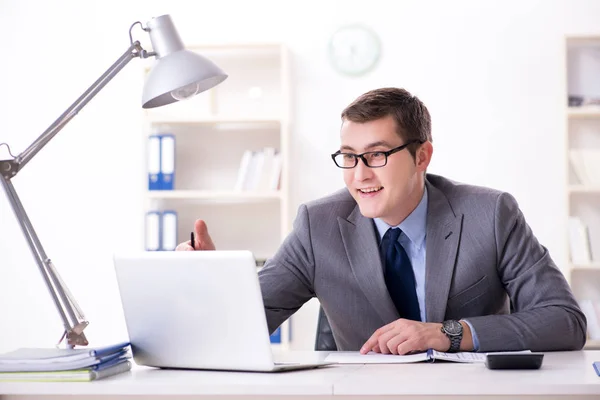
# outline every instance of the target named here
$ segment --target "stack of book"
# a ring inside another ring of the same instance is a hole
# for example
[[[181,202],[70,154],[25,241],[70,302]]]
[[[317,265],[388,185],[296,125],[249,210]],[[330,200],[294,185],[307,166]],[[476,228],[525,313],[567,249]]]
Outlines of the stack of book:
[[[266,147],[259,151],[252,151],[248,150],[244,152],[238,171],[237,180],[234,187],[234,191],[275,191],[279,189],[282,166],[282,162],[281,153],[274,148],[270,147]]]
[[[129,342],[102,347],[78,349],[24,348],[0,355],[0,381],[22,381],[26,382],[43,381],[90,381],[100,379],[131,370]]]

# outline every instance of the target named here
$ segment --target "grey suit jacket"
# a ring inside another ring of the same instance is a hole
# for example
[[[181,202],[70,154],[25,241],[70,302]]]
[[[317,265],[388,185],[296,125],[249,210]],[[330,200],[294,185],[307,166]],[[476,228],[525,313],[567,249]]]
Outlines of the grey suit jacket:
[[[538,243],[512,195],[486,188],[461,184],[428,173],[426,181],[428,192],[425,299],[427,322],[440,322],[447,319],[468,319],[478,336],[481,351],[502,351],[528,349],[535,351],[582,349],[586,335],[586,321],[564,277],[552,260],[546,248]],[[358,350],[376,329],[399,318],[385,285],[376,229],[372,220],[361,215],[358,207],[347,188],[328,196],[301,206],[291,232],[275,255],[266,264],[259,275],[269,329],[273,331],[313,296],[318,298],[328,318],[339,350]]]

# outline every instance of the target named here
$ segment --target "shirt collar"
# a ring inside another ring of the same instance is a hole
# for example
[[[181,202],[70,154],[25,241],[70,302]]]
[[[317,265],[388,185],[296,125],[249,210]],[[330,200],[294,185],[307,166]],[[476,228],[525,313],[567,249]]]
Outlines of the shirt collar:
[[[428,195],[427,188],[425,185],[423,195],[421,200],[415,209],[399,225],[393,226],[389,225],[379,218],[373,218],[374,222],[378,231],[380,240],[382,239],[386,231],[390,228],[400,228],[412,243],[418,248],[422,247],[426,234],[426,224],[428,205]]]

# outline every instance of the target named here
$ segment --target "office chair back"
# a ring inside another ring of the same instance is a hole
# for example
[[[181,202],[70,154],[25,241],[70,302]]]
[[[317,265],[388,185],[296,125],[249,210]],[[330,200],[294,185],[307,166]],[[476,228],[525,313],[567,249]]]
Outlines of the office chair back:
[[[320,351],[337,351],[337,346],[334,339],[331,328],[325,313],[321,306],[320,306],[318,317],[317,330],[315,344],[315,350]]]

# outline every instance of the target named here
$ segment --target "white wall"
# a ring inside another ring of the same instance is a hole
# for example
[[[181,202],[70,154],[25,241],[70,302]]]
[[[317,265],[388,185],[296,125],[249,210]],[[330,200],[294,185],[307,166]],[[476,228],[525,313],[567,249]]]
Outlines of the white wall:
[[[20,153],[127,48],[130,23],[170,12],[186,44],[231,42],[286,42],[293,55],[296,124],[293,131],[292,207],[341,187],[341,172],[334,167],[328,155],[338,147],[339,114],[343,107],[364,91],[381,86],[401,86],[416,94],[426,103],[432,113],[435,151],[431,171],[459,180],[506,190],[515,195],[534,231],[561,266],[566,266],[564,168],[565,147],[563,35],[578,33],[600,34],[600,2],[590,0],[416,1],[279,1],[275,0],[235,1],[106,1],[101,2],[1,0],[0,5],[0,89],[0,143],[8,141],[14,154]],[[141,122],[141,63],[134,59],[13,181],[47,252],[57,266],[92,323],[86,332],[94,345],[126,338],[111,260],[112,253],[141,246],[141,235],[144,180]],[[20,346],[50,346],[59,338],[62,328],[5,196],[0,197],[0,352]],[[340,24],[359,21],[371,25],[383,39],[383,56],[380,65],[368,76],[356,79],[339,76],[329,67],[326,52],[328,38]],[[305,313],[294,324],[307,327],[299,347],[312,348],[313,313]],[[7,158],[6,147],[0,147],[0,158]]]

